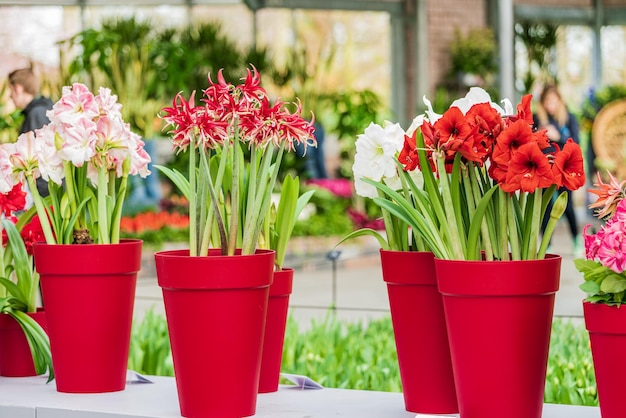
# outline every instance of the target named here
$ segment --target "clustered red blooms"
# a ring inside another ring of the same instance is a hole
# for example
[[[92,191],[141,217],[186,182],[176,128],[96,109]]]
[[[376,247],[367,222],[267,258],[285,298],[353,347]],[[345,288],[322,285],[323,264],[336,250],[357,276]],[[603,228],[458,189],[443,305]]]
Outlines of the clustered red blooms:
[[[488,162],[488,175],[498,183],[503,191],[512,193],[517,191],[532,192],[540,188],[546,188],[554,184],[574,191],[585,184],[585,178],[582,151],[570,138],[562,150],[554,143],[555,151],[547,154],[543,151],[551,145],[544,130],[532,131],[533,122],[530,107],[532,95],[526,95],[517,107],[517,114],[505,117],[488,103],[475,104],[464,115],[458,107],[451,107],[435,123],[424,121],[420,128],[423,135],[431,171],[436,172],[435,159],[444,157],[448,173],[458,152],[466,162],[473,162],[481,166]],[[407,171],[411,171],[419,166],[419,162],[416,144],[416,133],[411,137],[406,136],[404,146],[399,156],[399,160]]]
[[[22,189],[22,184],[18,183],[7,193],[0,194],[0,211],[6,218],[16,224],[19,219],[13,214],[24,209],[26,204],[26,194]],[[40,242],[45,240],[39,217],[35,215],[28,224],[23,227],[20,233],[25,245],[28,254],[32,255],[33,246],[35,242]],[[6,230],[2,229],[2,245],[6,246],[8,242],[8,238]]]
[[[158,212],[146,212],[144,213],[140,213],[132,217],[122,217],[121,220],[120,230],[125,233],[131,233],[135,234],[150,231],[158,231],[165,227],[174,228],[180,228],[180,229],[189,227],[189,216],[180,213]]]
[[[195,91],[187,102],[180,92],[174,99],[172,107],[164,108],[164,118],[171,130],[174,147],[179,151],[184,151],[194,139],[198,138],[199,145],[206,149],[214,149],[229,141],[238,140],[249,145],[263,148],[270,140],[277,146],[284,146],[292,152],[295,144],[311,145],[315,143],[313,136],[313,122],[306,121],[301,116],[302,109],[300,103],[295,103],[296,109],[292,112],[288,111],[287,104],[278,100],[272,105],[266,92],[260,85],[260,76],[253,66],[253,71],[248,70],[242,84],[236,86],[225,81],[221,69],[215,84],[209,76],[209,86],[203,93],[201,105],[195,106]]]

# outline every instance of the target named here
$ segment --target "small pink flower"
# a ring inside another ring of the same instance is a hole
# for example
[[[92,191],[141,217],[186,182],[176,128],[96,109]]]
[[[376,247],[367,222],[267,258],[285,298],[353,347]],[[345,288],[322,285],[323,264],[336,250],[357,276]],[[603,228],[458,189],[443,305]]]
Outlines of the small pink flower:
[[[598,249],[600,245],[601,241],[599,234],[588,234],[588,230],[591,226],[591,224],[587,224],[583,230],[583,234],[585,249],[585,255],[587,259],[591,260],[595,259]]]

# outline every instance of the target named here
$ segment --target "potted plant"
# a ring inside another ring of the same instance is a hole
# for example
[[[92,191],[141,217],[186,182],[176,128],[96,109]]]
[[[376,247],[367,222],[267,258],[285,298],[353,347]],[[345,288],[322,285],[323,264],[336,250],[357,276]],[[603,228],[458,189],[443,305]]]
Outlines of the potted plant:
[[[39,130],[21,135],[16,142],[2,145],[2,184],[28,184],[46,241],[34,245],[35,268],[40,275],[58,391],[66,392],[105,392],[124,390],[136,277],[141,264],[141,240],[119,240],[121,213],[129,176],[138,174],[144,177],[148,174],[147,165],[150,160],[138,135],[132,133],[120,114],[121,106],[109,89],[101,88],[96,96],[84,84],[76,83],[63,88],[62,96],[48,113],[51,122]],[[48,181],[49,197],[43,198],[37,191],[35,180],[40,176]]]
[[[351,238],[367,235],[375,237],[381,248],[380,253],[383,278],[386,282],[406,411],[421,413],[457,413],[458,411],[442,298],[437,289],[433,253],[425,242],[407,222],[381,205],[385,236],[373,228],[361,228],[347,235],[338,245]],[[399,124],[388,122],[382,126],[372,123],[357,137],[354,163],[352,167],[356,194],[364,198],[375,200],[381,196],[376,187],[363,180],[367,179],[387,184],[410,204],[414,204],[410,190],[402,186],[400,174],[402,170],[397,161],[402,150],[406,133]],[[422,184],[421,172],[415,171],[411,173],[416,184]]]
[[[292,151],[295,144],[314,145],[312,124],[301,117],[298,103],[292,112],[281,101],[271,102],[265,90],[261,87],[259,74],[253,67],[240,85],[234,85],[226,81],[220,72],[204,91],[199,105],[195,104],[194,92],[187,102],[180,94],[175,97],[172,107],[164,109],[164,118],[170,129],[175,150],[189,153],[189,169],[187,177],[177,170],[159,167],[178,187],[189,202],[190,230],[188,250],[156,252],[155,256],[158,281],[163,291],[182,416],[212,415],[227,416],[247,416],[255,414],[262,343],[269,289],[273,277],[275,251],[258,249],[264,220],[270,210],[271,198],[284,152]],[[202,323],[203,333],[194,324]]]
[[[2,221],[3,241],[0,251],[0,329],[0,375],[11,377],[35,376],[49,371],[48,382],[54,379],[49,341],[46,331],[46,321],[45,312],[37,307],[37,298],[39,287],[39,276],[33,267],[32,252],[33,243],[41,238],[41,227],[37,216],[32,217],[32,211],[23,215],[19,220],[14,216],[14,212],[23,210],[26,200],[21,184],[17,184],[0,196],[2,212],[5,217]]]
[[[483,89],[472,88],[466,96],[456,101],[441,115],[435,113],[426,100],[428,110],[413,121],[397,159],[393,153],[390,158],[401,168],[398,186],[385,184],[380,178],[370,178],[366,170],[358,173],[361,181],[382,195],[373,199],[390,215],[405,222],[434,255],[438,289],[442,293],[459,409],[462,416],[486,418],[499,416],[505,406],[512,417],[541,417],[550,330],[555,293],[558,288],[561,257],[545,254],[554,226],[564,211],[566,195],[559,196],[552,210],[546,231],[539,241],[540,223],[557,186],[564,186],[574,191],[585,183],[581,149],[571,141],[562,149],[547,155],[541,151],[549,145],[544,131],[532,132],[531,95],[524,97],[514,113],[511,103],[504,100],[504,108],[495,103]],[[419,187],[409,173],[419,168],[423,178],[423,186]]]
[[[287,175],[282,184],[281,192],[277,207],[271,210],[271,216],[265,216],[263,239],[259,244],[259,248],[267,248],[275,251],[275,257],[273,281],[270,287],[263,344],[262,357],[260,370],[259,393],[274,392],[278,389],[286,325],[288,314],[289,297],[291,293],[294,274],[293,268],[284,268],[284,262],[288,243],[293,231],[296,220],[313,195],[315,190],[310,190],[299,196],[300,185],[299,178]]]
[[[598,172],[597,189],[590,190],[598,199],[588,207],[595,210],[595,215],[604,222],[595,234],[588,233],[592,227],[590,223],[584,228],[585,251],[585,259],[574,259],[575,267],[583,274],[584,280],[580,287],[588,295],[583,303],[585,323],[589,333],[601,414],[605,418],[614,418],[623,415],[622,394],[620,390],[621,380],[619,373],[615,373],[615,361],[626,349],[626,310],[622,308],[626,302],[626,278],[622,244],[622,238],[626,230],[626,181],[619,181],[612,174],[607,173],[609,181],[604,184]]]

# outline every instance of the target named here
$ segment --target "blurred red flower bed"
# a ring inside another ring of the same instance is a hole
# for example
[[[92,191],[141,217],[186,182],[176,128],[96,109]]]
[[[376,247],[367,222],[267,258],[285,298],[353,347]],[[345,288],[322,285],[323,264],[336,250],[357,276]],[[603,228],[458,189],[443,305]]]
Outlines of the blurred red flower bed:
[[[163,211],[158,212],[146,212],[137,214],[133,216],[126,216],[121,218],[121,231],[126,234],[139,234],[151,231],[158,231],[166,227],[176,229],[184,229],[189,227],[189,216],[175,212],[170,213]]]

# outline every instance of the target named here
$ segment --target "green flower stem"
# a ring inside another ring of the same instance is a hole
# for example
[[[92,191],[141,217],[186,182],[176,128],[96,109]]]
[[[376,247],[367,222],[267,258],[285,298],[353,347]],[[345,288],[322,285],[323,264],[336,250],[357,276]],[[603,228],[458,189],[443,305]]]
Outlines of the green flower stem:
[[[46,208],[43,203],[43,200],[41,196],[38,192],[35,181],[31,174],[26,176],[26,177],[29,188],[31,192],[36,209],[38,216],[39,214],[40,221],[44,235],[47,244],[57,244],[53,233],[51,227]]]
[[[514,211],[513,205],[512,198],[508,197],[506,200],[508,227],[510,245],[511,257],[512,260],[521,260],[521,254],[517,224],[515,220],[516,218]]]
[[[547,251],[547,247],[549,246],[550,240],[558,221],[562,216],[566,208],[568,198],[567,193],[563,192],[558,197],[552,209],[545,231],[544,231],[539,250],[537,256],[538,259],[544,259]]]
[[[114,208],[112,216],[110,236],[111,237],[110,241],[113,245],[119,243],[120,237],[120,229],[123,205],[128,185],[128,177],[130,169],[130,157],[127,157],[123,164],[123,171],[116,197],[115,192],[115,186],[110,192],[115,199]],[[115,171],[110,172],[109,184],[115,185]]]
[[[261,205],[257,208],[253,208],[256,217],[255,224],[253,224],[252,237],[248,247],[249,254],[254,253],[260,230],[260,226],[268,212],[271,202],[271,196],[274,189],[279,170],[285,149],[285,145],[281,145],[278,149],[276,158],[274,164],[270,164],[268,173],[269,181],[265,183],[263,187],[259,187],[264,191],[261,196]],[[268,155],[263,156],[271,160],[274,153],[273,148],[269,150]],[[267,178],[264,176],[259,179]],[[263,175],[264,171],[260,171]]]
[[[108,189],[107,185],[108,181],[108,174],[103,160],[102,164],[98,171],[98,186],[97,190],[98,220],[98,233],[99,237],[98,242],[101,244],[110,244],[109,227],[109,221],[107,208],[108,204],[107,203]]]
[[[63,165],[65,177],[65,187],[71,214],[76,213],[77,209],[77,202],[78,200],[75,182],[74,171],[73,167],[71,163],[66,161]],[[77,222],[78,228],[83,227],[83,221],[80,216]],[[63,214],[60,215],[64,216]]]
[[[498,195],[497,199],[498,205],[496,212],[496,218],[500,218],[496,223],[497,227],[498,241],[498,249],[496,255],[499,260],[509,260],[508,221],[507,198],[506,193],[499,186],[498,191]]]
[[[528,255],[527,259],[532,260],[537,258],[537,246],[542,218],[542,189],[538,189],[533,194],[533,209],[531,221],[531,227],[530,238],[528,244]]]
[[[237,237],[239,221],[240,189],[240,177],[242,153],[241,147],[239,145],[239,132],[237,128],[237,122],[235,122],[235,139],[233,149],[233,166],[232,173],[231,196],[230,202],[231,208],[228,242],[228,255],[234,255],[237,243]]]
[[[449,223],[449,231],[450,243],[452,247],[452,252],[454,259],[462,260],[465,259],[459,228],[457,221],[456,216],[452,215],[447,217],[448,224],[444,223],[441,224],[445,229]],[[444,206],[444,208],[449,208],[449,210],[454,211],[453,201],[450,190],[450,186],[447,174],[446,175],[445,163],[443,157],[436,157],[437,169],[439,173],[440,183]]]
[[[397,251],[403,250],[399,247],[395,237],[396,224],[393,222],[393,218],[387,210],[381,209],[388,244],[391,249]],[[384,199],[384,194],[379,191],[379,196]]]
[[[269,143],[260,160],[260,169],[258,173],[258,180],[252,207],[246,208],[245,224],[243,232],[242,245],[242,254],[253,254],[257,244],[258,238],[258,228],[263,220],[267,210],[265,202],[269,204],[276,176],[277,168],[280,164],[282,157],[283,147],[279,147],[279,154],[277,157],[274,169],[272,171],[272,159],[274,152],[274,148],[273,144]]]
[[[485,253],[485,260],[489,261],[493,261],[494,257],[492,245],[491,233],[494,229],[492,225],[492,216],[485,216],[481,221],[481,238]],[[467,196],[473,196],[473,201],[474,205],[477,205],[481,198],[480,193],[481,195],[480,185],[476,173],[477,168],[474,164],[468,171],[471,187],[470,189],[471,193]],[[481,253],[478,250],[477,259],[480,259]],[[491,204],[490,206],[487,210],[491,210]]]
[[[197,233],[198,227],[197,223],[196,196],[197,191],[196,180],[196,154],[197,150],[195,140],[195,136],[191,138],[189,146],[190,151],[189,156],[189,171],[188,169],[189,177],[190,190],[189,199],[189,216],[190,220],[189,231],[190,256],[198,256]]]
[[[257,148],[253,146],[250,150],[250,161],[248,173],[248,183],[246,205],[246,210],[253,207],[256,196],[258,186],[257,181],[258,183],[259,157],[257,152]],[[247,213],[243,215],[247,217]]]
[[[213,232],[212,228],[217,219],[220,219],[219,212],[218,202],[214,201],[211,197],[214,185],[217,190],[221,190],[224,174],[229,162],[229,143],[225,141],[222,154],[215,154],[215,156],[219,155],[219,165],[217,174],[214,183],[211,178],[210,165],[208,160],[206,154],[202,154],[202,170],[207,176],[206,180],[207,188],[200,188],[203,192],[200,198],[209,205],[206,208],[206,215],[204,218],[204,228],[201,241],[200,252],[201,255],[207,255]],[[210,195],[205,195],[208,190]]]

